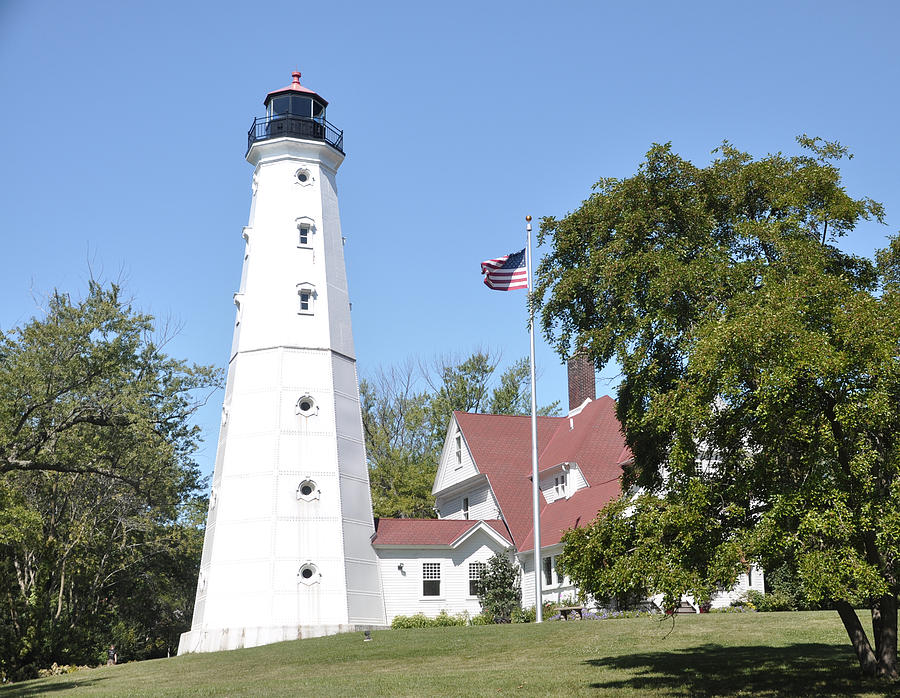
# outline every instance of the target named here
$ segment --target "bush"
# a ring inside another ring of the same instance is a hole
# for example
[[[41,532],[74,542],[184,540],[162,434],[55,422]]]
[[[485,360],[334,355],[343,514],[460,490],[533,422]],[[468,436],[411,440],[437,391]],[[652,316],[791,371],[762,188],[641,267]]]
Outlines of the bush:
[[[526,623],[535,622],[536,618],[535,606],[531,606],[524,609],[520,607],[513,610],[511,617],[512,622],[517,623]],[[560,604],[548,601],[543,603],[543,619],[547,620],[555,615]]]
[[[748,590],[745,595],[749,604],[758,611],[762,612],[787,611],[800,610],[800,605],[794,597],[783,591],[774,591],[768,594],[764,594],[758,591],[752,590]]]
[[[517,609],[521,610],[521,590],[519,586],[519,569],[505,552],[496,552],[487,562],[487,567],[480,579],[478,597],[483,612],[493,619],[494,623],[509,623]]]
[[[442,610],[435,618],[429,618],[420,612],[410,616],[399,615],[394,618],[391,624],[392,629],[402,629],[436,627],[443,627],[487,624],[482,622],[476,622],[475,619],[470,619],[469,614],[465,611],[459,614],[453,615],[449,614],[446,610]]]

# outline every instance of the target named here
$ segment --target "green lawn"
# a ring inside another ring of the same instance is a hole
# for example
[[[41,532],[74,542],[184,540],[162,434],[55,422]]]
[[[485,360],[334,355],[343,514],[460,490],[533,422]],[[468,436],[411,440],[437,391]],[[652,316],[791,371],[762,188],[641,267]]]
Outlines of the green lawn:
[[[380,631],[367,643],[359,633],[276,644],[258,648],[127,664],[12,685],[0,690],[0,698],[62,694],[123,696],[136,695],[197,696],[385,695],[394,696],[580,695],[789,696],[894,696],[895,691],[878,683],[862,682],[838,616],[833,612],[802,613],[712,614],[659,620],[646,618],[479,627]]]

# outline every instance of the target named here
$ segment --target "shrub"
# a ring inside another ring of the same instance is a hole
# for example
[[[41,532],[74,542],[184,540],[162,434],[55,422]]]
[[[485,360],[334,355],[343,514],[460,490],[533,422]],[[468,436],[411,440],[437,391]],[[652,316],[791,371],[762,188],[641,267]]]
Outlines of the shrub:
[[[435,618],[429,618],[420,612],[410,616],[397,615],[392,621],[391,625],[392,629],[402,629],[436,627],[465,626],[470,624],[475,625],[486,624],[470,619],[468,612],[464,612],[454,615],[449,614],[446,610],[442,610]]]
[[[480,579],[478,596],[483,612],[490,616],[495,623],[511,623],[513,613],[521,607],[521,590],[519,586],[519,569],[505,552],[496,552],[487,562],[487,567]]]
[[[428,627],[432,619],[430,619],[420,612],[410,616],[397,615],[392,621],[391,626],[394,629],[403,629]]]
[[[800,606],[795,598],[783,591],[774,591],[768,594],[764,594],[758,591],[752,590],[748,590],[745,595],[750,605],[760,612],[785,611],[799,610]]]
[[[517,623],[526,623],[535,622],[536,618],[535,606],[531,606],[526,608],[517,608],[512,612],[511,617],[512,622]],[[543,603],[543,618],[548,619],[557,614],[557,608],[561,605],[554,602],[548,602]]]

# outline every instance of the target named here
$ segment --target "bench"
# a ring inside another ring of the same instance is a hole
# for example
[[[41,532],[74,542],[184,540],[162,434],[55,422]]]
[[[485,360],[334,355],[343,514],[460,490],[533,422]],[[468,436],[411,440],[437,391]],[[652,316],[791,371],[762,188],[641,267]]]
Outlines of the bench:
[[[563,607],[559,607],[557,610],[564,620],[568,620],[569,614],[577,612],[579,618],[583,618],[584,606],[567,606]]]

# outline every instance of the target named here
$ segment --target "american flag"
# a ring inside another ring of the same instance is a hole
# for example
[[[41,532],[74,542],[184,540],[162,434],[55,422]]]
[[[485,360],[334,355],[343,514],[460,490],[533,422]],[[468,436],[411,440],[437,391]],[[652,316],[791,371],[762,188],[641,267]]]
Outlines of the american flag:
[[[526,252],[523,247],[523,250],[498,258],[485,261],[481,263],[481,269],[484,276],[484,284],[494,290],[504,291],[528,288],[526,261]]]

